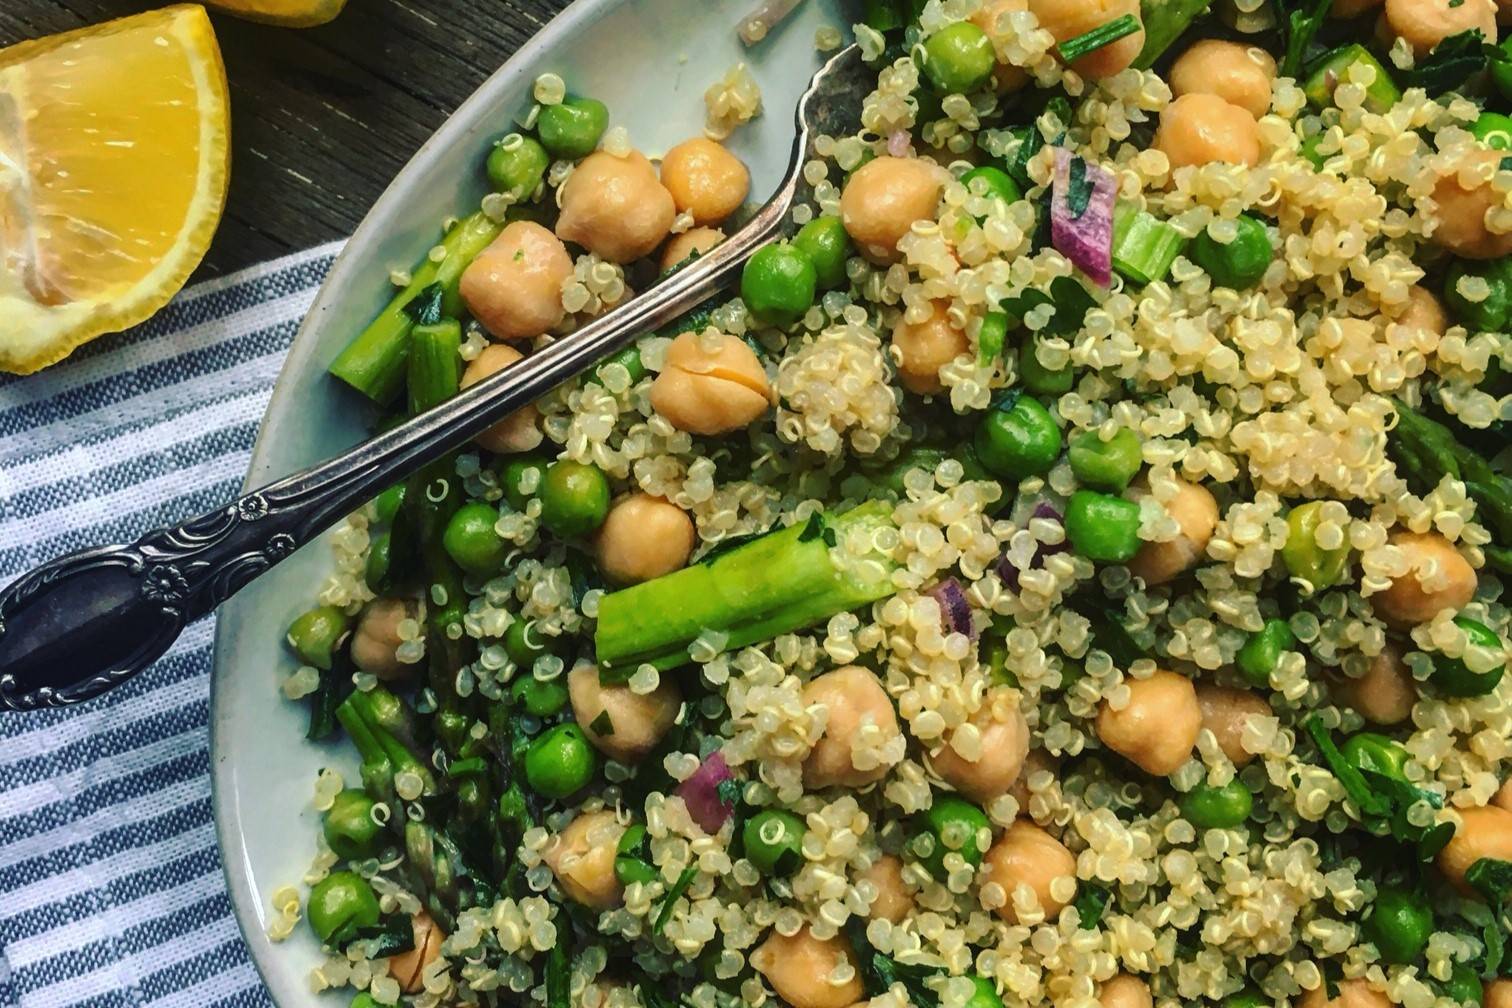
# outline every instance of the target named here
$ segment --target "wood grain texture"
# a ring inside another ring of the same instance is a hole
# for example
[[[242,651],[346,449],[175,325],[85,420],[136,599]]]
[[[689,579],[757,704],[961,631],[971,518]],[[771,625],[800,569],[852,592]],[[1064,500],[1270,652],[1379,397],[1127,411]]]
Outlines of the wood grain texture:
[[[333,24],[306,30],[279,29],[213,14],[229,77],[232,106],[233,169],[226,215],[197,278],[213,276],[349,234],[415,150],[484,79],[567,4],[568,0],[350,0],[348,8]],[[0,46],[165,5],[148,0],[0,0]]]

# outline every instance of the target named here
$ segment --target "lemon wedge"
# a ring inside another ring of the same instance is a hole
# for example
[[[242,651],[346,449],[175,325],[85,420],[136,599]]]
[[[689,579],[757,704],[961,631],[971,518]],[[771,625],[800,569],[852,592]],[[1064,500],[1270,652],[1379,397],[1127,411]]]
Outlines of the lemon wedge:
[[[208,0],[211,6],[240,18],[287,27],[301,28],[317,26],[331,21],[341,13],[346,4],[346,0]]]
[[[24,375],[56,362],[90,339],[134,325],[155,313],[182,287],[205,253],[223,210],[229,167],[229,113],[225,74],[214,34],[203,7],[184,4],[0,50],[0,369]]]

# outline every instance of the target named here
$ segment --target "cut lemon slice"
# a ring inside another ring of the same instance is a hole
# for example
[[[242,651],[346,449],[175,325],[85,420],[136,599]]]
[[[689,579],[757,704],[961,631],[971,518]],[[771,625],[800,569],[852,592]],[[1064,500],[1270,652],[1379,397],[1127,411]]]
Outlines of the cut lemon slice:
[[[300,28],[317,26],[331,21],[341,13],[346,4],[346,0],[206,0],[212,6],[229,14],[251,20],[288,27]]]
[[[55,362],[89,339],[132,326],[156,312],[180,289],[204,255],[223,209],[229,166],[229,113],[224,70],[213,31],[202,6],[177,6],[0,50],[0,369],[26,374]]]

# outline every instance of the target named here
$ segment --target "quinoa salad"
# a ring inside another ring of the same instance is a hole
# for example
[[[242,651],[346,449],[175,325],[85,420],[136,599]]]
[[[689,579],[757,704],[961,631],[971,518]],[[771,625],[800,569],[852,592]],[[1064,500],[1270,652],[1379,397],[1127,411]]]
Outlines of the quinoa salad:
[[[875,78],[849,133],[814,140],[787,238],[757,250],[734,289],[635,343],[383,494],[336,531],[336,572],[288,631],[299,666],[282,688],[310,710],[309,736],[355,747],[360,776],[318,775],[319,852],[305,877],[273,894],[272,938],[309,926],[324,948],[310,986],[353,1008],[539,1005],[545,1008],[1032,1008],[1512,1006],[1512,677],[1505,676],[1512,623],[1512,438],[1512,49],[1497,47],[1501,0],[870,0],[814,42],[832,52],[853,37]],[[717,245],[752,211],[750,173],[725,142],[762,109],[753,74],[740,65],[708,89],[706,132],[662,151],[639,150],[607,105],[549,73],[483,164],[492,192],[413,269],[394,273],[394,301],[331,366],[343,395],[375,404],[380,426],[422,412],[611,309]],[[770,1],[736,29],[752,47],[795,4]]]

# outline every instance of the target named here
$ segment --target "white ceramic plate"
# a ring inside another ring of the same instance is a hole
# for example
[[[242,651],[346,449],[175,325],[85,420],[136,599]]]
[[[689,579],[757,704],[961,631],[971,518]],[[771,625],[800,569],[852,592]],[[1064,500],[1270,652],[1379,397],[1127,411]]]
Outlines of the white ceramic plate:
[[[736,26],[757,0],[577,0],[483,85],[419,152],[370,212],[333,268],[286,362],[253,453],[248,485],[261,484],[333,455],[363,438],[366,415],[359,401],[325,374],[328,363],[391,295],[388,272],[413,265],[437,239],[439,221],[475,209],[484,192],[481,167],[490,145],[530,108],[532,81],[547,70],[562,75],[571,90],[607,101],[613,123],[626,126],[635,146],[654,154],[702,130],[704,90],[738,62],[747,61],[763,92],[766,112],[730,142],[753,172],[752,197],[765,198],[780,181],[792,139],[792,109],[820,60],[813,41],[820,25],[844,26],[840,0],[808,0],[762,44],[748,50],[737,40]],[[215,812],[226,873],[241,931],[274,1000],[282,1008],[345,1004],[345,996],[311,994],[307,978],[320,953],[307,926],[277,946],[266,937],[271,892],[298,882],[314,854],[319,818],[309,804],[318,769],[335,765],[354,783],[357,762],[345,743],[327,746],[305,742],[306,707],[283,701],[277,685],[294,667],[281,643],[289,621],[309,606],[332,561],[325,543],[316,543],[265,576],[220,612],[216,641],[212,738]]]

